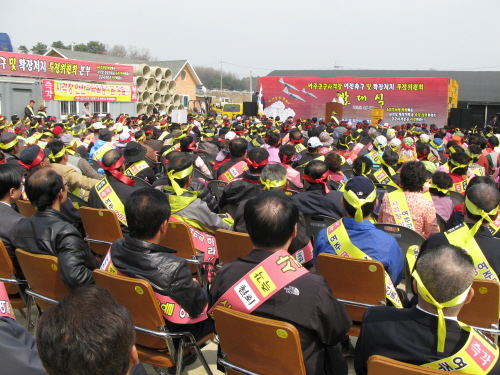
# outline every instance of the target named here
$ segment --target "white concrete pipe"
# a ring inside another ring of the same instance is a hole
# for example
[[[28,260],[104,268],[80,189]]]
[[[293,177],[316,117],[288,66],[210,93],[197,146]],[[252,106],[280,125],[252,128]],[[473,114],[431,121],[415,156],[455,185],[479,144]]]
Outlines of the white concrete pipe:
[[[156,81],[160,81],[163,77],[163,72],[160,67],[151,67],[151,77],[154,77]]]
[[[143,76],[144,79],[146,79],[150,77],[151,71],[150,67],[146,64],[138,64],[134,65],[134,76]]]
[[[175,94],[176,89],[176,85],[175,81],[170,81],[168,85],[168,93],[172,95]]]
[[[173,77],[171,69],[167,68],[161,68],[163,73],[163,79],[164,79],[168,81],[172,81]]]
[[[171,104],[171,96],[170,94],[166,94],[162,96],[163,101],[162,99],[163,104],[167,105],[167,106]]]
[[[146,114],[149,116],[151,116],[153,114],[153,110],[154,106],[151,102],[150,105],[149,103],[146,110]]]
[[[170,105],[168,106],[167,107],[167,114],[170,115],[175,108],[174,109],[174,105]]]
[[[138,77],[134,77],[134,82],[137,86],[138,93],[139,92],[143,92],[146,88],[146,83],[144,77],[140,76],[136,76]]]
[[[163,79],[157,82],[157,91],[160,92],[161,95],[164,95],[168,93],[168,82],[165,80]]]
[[[155,78],[151,77],[147,80],[147,91],[151,94],[155,92],[156,90],[156,82]]]
[[[180,103],[180,98],[179,94],[176,94],[172,96],[172,103],[174,106],[178,106]]]
[[[143,103],[139,102],[138,102],[136,106],[137,114],[138,115],[144,114],[145,112],[144,106]]]
[[[160,102],[161,100],[161,94],[159,92],[155,92],[154,94],[153,92],[152,99],[152,103],[155,104]]]

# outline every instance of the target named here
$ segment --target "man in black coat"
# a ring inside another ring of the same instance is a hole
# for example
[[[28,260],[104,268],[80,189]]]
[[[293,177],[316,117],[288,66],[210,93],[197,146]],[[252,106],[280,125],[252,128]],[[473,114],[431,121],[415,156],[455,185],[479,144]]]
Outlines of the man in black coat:
[[[457,317],[462,306],[473,298],[474,291],[471,287],[474,278],[475,270],[471,257],[458,247],[445,244],[429,246],[426,252],[417,260],[415,276],[419,276],[413,284],[419,295],[418,305],[408,309],[397,309],[393,307],[370,307],[365,313],[356,347],[354,363],[357,375],[365,375],[367,371],[367,362],[371,355],[380,355],[403,362],[421,366],[429,365],[431,368],[452,371],[471,365],[475,362],[486,371],[481,373],[500,374],[500,365],[498,361],[491,370],[490,366],[498,359],[498,348],[486,339],[479,346],[481,353],[477,356],[465,357],[466,352],[472,352],[473,347],[465,344],[469,338],[469,332],[461,328],[457,321]],[[448,303],[452,306],[442,308],[443,320],[438,319],[440,312],[436,305]],[[445,327],[445,335],[438,333],[438,326]],[[478,332],[473,334],[471,344],[477,341]],[[475,374],[469,366],[463,372]],[[491,353],[481,360],[484,351]]]
[[[106,269],[108,259],[114,268],[120,273],[130,277],[145,279],[151,283],[154,291],[160,298],[167,297],[171,298],[176,304],[174,314],[181,308],[192,318],[204,317],[208,318],[197,322],[174,322],[165,315],[166,309],[162,309],[168,327],[172,332],[189,331],[199,340],[214,330],[213,322],[206,314],[208,298],[207,291],[194,281],[186,260],[175,256],[176,250],[159,245],[162,239],[167,233],[168,221],[171,212],[168,197],[162,192],[156,189],[139,189],[131,194],[125,204],[125,210],[131,234],[114,242],[101,268]]]
[[[266,191],[249,200],[245,207],[244,217],[254,249],[246,257],[224,265],[215,278],[210,291],[210,305],[223,304],[221,297],[232,288],[248,273],[271,258],[283,253],[276,265],[281,264],[282,272],[299,272],[297,277],[273,294],[268,293],[265,297],[258,295],[260,305],[250,312],[259,316],[285,321],[294,325],[299,331],[305,366],[307,373],[312,375],[341,374],[346,375],[348,370],[344,358],[340,355],[339,344],[352,324],[345,310],[345,306],[336,300],[323,277],[307,272],[300,275],[300,264],[290,259],[288,253],[281,251],[288,248],[292,240],[296,236],[299,213],[297,206],[291,198],[278,191]],[[225,304],[231,304],[233,309],[237,308],[235,302],[227,299]],[[249,306],[242,309],[249,313]],[[272,282],[277,283],[282,276]],[[289,259],[283,264],[283,258]],[[242,330],[242,341],[245,334]],[[258,293],[254,289],[251,293]],[[271,268],[275,262],[271,262]]]
[[[324,161],[314,160],[307,164],[303,176],[304,180],[309,182],[310,186],[306,191],[295,195],[293,197],[303,215],[319,214],[338,219],[347,216],[341,202],[344,195],[337,191],[330,191],[326,185],[330,180],[328,166]]]
[[[97,261],[85,243],[74,222],[60,212],[61,205],[67,200],[67,183],[58,170],[49,167],[39,169],[28,176],[25,185],[27,195],[31,202],[37,209],[37,213],[26,220],[21,220],[14,230],[14,235],[17,247],[35,254],[49,255],[56,256],[58,260],[61,277],[65,284],[70,288],[75,288],[82,285],[93,283],[92,270],[98,267]]]

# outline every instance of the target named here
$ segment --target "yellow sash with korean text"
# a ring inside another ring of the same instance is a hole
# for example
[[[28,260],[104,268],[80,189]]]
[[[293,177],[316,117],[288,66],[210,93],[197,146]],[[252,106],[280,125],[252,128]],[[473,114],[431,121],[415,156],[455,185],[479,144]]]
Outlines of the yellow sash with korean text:
[[[140,160],[140,161],[133,163],[130,167],[126,169],[125,174],[126,175],[130,177],[136,176],[138,173],[145,169],[149,167],[149,166],[144,160]]]
[[[113,145],[109,142],[107,142],[107,143],[100,147],[93,155],[93,159],[96,160],[100,160],[108,151],[113,149]]]
[[[415,227],[410,214],[405,195],[403,191],[395,191],[388,194],[389,203],[392,213],[395,220],[395,224],[406,227],[415,231]]]
[[[302,151],[306,150],[306,148],[303,144],[299,143],[296,143],[298,144],[294,144],[296,145],[294,146],[297,153],[301,153]]]
[[[464,238],[470,230],[466,224],[462,223],[462,224],[444,233],[450,243],[451,244],[462,248],[472,257],[475,269],[475,278],[480,279],[485,279],[499,281],[498,277],[493,269],[489,264],[481,249],[474,238],[473,236],[471,240],[464,244]]]
[[[127,222],[124,209],[124,206],[118,195],[114,192],[106,177],[95,186],[98,195],[101,200],[108,210],[109,209],[116,213],[118,219],[123,225],[127,226]]]
[[[373,171],[373,175],[380,184],[389,185],[399,188],[399,187],[384,170],[385,169],[381,168],[380,169],[374,172]]]
[[[327,230],[327,237],[330,244],[338,256],[351,257],[351,258],[372,260],[372,258],[367,255],[353,244],[352,243],[341,219],[330,226]],[[388,273],[384,269],[384,278],[386,289],[386,297],[395,307],[399,308],[403,307],[396,290]]]
[[[488,374],[497,362],[499,353],[497,346],[481,333],[474,329],[458,321],[461,328],[470,333],[467,341],[463,347],[456,353],[448,357],[429,363],[420,366],[423,367],[450,372],[454,372],[478,375]]]

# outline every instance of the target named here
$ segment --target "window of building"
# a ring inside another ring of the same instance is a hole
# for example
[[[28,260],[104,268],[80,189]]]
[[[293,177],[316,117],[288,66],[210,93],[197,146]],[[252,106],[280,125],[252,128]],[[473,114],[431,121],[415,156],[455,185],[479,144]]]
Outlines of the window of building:
[[[62,115],[72,114],[73,115],[78,115],[78,109],[77,102],[73,101],[61,101],[60,104],[60,111]]]
[[[108,112],[109,104],[108,102],[92,102],[91,104],[91,108],[93,108],[93,112],[96,113],[106,113]]]
[[[189,103],[190,97],[189,95],[180,95],[180,104],[181,104],[187,109],[189,107]]]
[[[181,80],[185,80],[186,78],[186,72],[184,69],[180,74]]]

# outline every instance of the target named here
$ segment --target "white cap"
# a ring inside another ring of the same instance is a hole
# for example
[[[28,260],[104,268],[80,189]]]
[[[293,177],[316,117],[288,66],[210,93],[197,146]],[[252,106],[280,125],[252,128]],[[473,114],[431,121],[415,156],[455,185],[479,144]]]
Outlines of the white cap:
[[[228,140],[232,140],[236,138],[237,138],[237,134],[235,132],[231,131],[225,134],[225,139]]]
[[[105,129],[106,127],[100,122],[95,122],[92,126],[94,130],[96,130]]]
[[[321,147],[323,145],[319,139],[318,137],[312,137],[308,139],[307,145],[308,147],[313,148]]]

